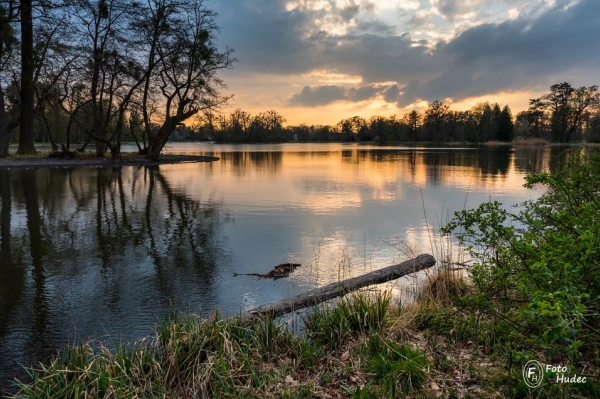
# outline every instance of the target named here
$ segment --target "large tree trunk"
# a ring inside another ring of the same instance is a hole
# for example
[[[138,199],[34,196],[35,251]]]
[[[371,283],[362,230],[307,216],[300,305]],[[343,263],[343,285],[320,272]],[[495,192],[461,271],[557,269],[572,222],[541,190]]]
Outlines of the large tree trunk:
[[[94,140],[95,144],[95,156],[99,157],[103,157],[106,152],[107,145],[104,143],[98,140]]]
[[[150,143],[147,154],[146,153],[146,158],[152,161],[157,161],[160,154],[177,125],[181,121],[174,117],[168,117]]]
[[[307,307],[312,306],[333,298],[338,297],[367,286],[383,283],[410,274],[432,267],[436,262],[433,256],[427,254],[423,254],[399,264],[387,267],[364,275],[339,282],[335,282],[328,285],[299,295],[290,299],[259,307],[242,314],[242,319],[248,321],[267,316],[274,317]]]
[[[36,153],[33,130],[34,98],[34,69],[33,34],[32,11],[32,0],[20,1],[21,25],[21,89],[20,93],[21,101],[20,127],[19,144],[17,154],[32,154]]]
[[[8,157],[9,138],[6,120],[5,106],[4,101],[4,93],[0,84],[0,158]]]

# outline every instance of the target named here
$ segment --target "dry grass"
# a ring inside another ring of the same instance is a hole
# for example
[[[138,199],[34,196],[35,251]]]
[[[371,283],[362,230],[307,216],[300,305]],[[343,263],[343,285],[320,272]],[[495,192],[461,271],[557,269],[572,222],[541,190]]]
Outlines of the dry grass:
[[[510,146],[511,144],[511,142],[499,141],[493,140],[491,140],[484,143],[483,144],[487,146]]]
[[[417,298],[419,302],[433,302],[440,305],[452,305],[458,297],[469,295],[469,287],[467,281],[463,276],[463,271],[459,269],[454,270],[450,269],[445,270],[441,269],[431,275],[427,276],[427,281],[420,290]]]
[[[544,146],[548,144],[548,141],[541,138],[534,138],[516,137],[512,142],[513,145],[518,146]]]

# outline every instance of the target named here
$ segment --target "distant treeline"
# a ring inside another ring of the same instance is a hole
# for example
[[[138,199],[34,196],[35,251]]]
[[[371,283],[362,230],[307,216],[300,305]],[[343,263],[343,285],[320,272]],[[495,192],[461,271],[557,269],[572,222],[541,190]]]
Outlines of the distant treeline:
[[[454,111],[446,104],[436,100],[422,113],[413,111],[400,117],[374,116],[368,119],[357,116],[341,120],[335,125],[298,125],[284,126],[285,118],[276,111],[272,110],[254,115],[239,109],[227,115],[206,114],[203,123],[194,130],[188,130],[186,134],[174,135],[175,139],[195,139],[212,140],[222,143],[254,143],[308,141],[335,141],[340,142],[371,141],[383,143],[398,142],[459,142],[480,143],[492,141],[511,142],[515,137],[540,138],[550,141],[562,143],[585,140],[589,142],[600,142],[600,97],[597,86],[574,88],[567,82],[551,86],[549,93],[537,99],[530,100],[530,108],[520,113],[514,118],[508,105],[502,107],[497,103],[482,102],[466,111]]]

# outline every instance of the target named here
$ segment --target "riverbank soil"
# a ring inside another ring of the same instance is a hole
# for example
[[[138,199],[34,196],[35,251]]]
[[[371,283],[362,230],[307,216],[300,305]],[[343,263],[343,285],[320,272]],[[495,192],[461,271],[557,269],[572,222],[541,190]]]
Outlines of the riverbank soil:
[[[128,153],[122,155],[122,160],[113,160],[109,158],[96,157],[88,154],[79,154],[72,158],[52,158],[45,154],[41,154],[31,157],[21,157],[11,156],[7,158],[0,158],[0,169],[52,168],[94,167],[110,167],[152,165],[202,162],[212,162],[220,159],[216,157],[206,156],[182,155],[162,155],[158,161],[150,161],[141,155]]]

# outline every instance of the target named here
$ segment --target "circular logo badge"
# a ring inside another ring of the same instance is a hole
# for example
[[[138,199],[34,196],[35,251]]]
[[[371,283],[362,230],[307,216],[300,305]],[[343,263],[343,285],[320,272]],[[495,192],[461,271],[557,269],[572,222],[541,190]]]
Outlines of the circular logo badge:
[[[523,369],[523,373],[524,383],[531,388],[535,388],[539,386],[542,382],[543,378],[543,370],[542,366],[538,361],[534,360],[530,360],[524,365]]]

